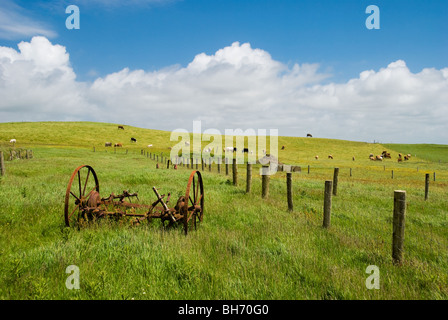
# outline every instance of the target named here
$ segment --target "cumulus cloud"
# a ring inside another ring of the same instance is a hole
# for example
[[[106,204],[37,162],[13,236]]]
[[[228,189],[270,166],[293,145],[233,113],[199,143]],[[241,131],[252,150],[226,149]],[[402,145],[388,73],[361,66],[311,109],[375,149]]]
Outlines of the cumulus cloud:
[[[1,121],[59,120],[79,119],[85,116],[91,105],[83,97],[88,88],[85,84],[76,82],[76,76],[69,62],[69,56],[64,47],[59,45],[52,45],[49,40],[44,37],[35,37],[29,42],[22,42],[18,44],[18,51],[5,47],[0,47],[0,97],[0,117]]]
[[[439,70],[431,68],[425,69],[418,73],[412,73],[403,60],[398,60],[379,70],[368,70],[361,72],[359,76],[344,83],[327,83],[331,76],[320,72],[318,64],[297,64],[289,66],[273,59],[267,51],[252,48],[248,43],[234,43],[211,54],[200,53],[186,67],[172,66],[154,71],[124,69],[97,79],[91,84],[78,82],[70,65],[69,56],[64,47],[51,44],[45,37],[35,37],[29,42],[20,42],[18,51],[11,48],[0,47],[0,93],[3,98],[0,102],[0,121],[20,121],[29,118],[43,120],[74,120],[105,121],[165,130],[184,128],[191,131],[193,120],[203,120],[208,128],[216,128],[224,133],[224,129],[261,129],[278,128],[280,135],[304,136],[309,131],[313,136],[366,141],[379,140],[385,142],[422,142],[445,143],[448,137],[446,126],[448,119],[448,68]]]

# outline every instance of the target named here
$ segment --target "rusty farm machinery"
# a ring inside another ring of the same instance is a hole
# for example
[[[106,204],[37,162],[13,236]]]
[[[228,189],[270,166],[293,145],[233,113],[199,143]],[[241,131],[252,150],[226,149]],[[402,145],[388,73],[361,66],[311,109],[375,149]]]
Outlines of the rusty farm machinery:
[[[187,234],[189,228],[196,228],[197,224],[203,220],[204,206],[204,188],[201,173],[198,171],[192,171],[188,181],[185,196],[180,196],[177,201],[175,206],[171,208],[167,207],[171,197],[171,193],[161,195],[156,187],[151,187],[157,199],[151,204],[147,204],[133,203],[131,199],[138,199],[138,193],[130,193],[126,190],[117,195],[113,193],[103,199],[100,195],[100,188],[98,178],[93,168],[87,165],[82,165],[75,169],[71,177],[66,191],[64,212],[66,226],[81,225],[87,221],[106,217],[118,219],[127,217],[131,219],[133,224],[139,224],[145,221],[150,221],[154,219],[160,219],[162,222],[162,226],[167,227],[183,224],[184,233]]]

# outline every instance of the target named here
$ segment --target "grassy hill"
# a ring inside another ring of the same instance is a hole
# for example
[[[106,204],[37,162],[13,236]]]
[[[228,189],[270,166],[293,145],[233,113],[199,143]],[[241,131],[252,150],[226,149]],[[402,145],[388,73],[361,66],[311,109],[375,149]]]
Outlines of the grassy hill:
[[[280,161],[302,165],[303,171],[293,175],[294,212],[287,212],[285,174],[281,171],[271,178],[269,199],[261,199],[261,178],[255,169],[251,194],[245,194],[245,165],[239,165],[239,186],[233,187],[230,174],[203,171],[205,189],[205,221],[185,238],[181,229],[162,230],[158,221],[132,228],[126,221],[102,220],[79,229],[64,227],[63,206],[68,181],[73,170],[81,164],[90,164],[97,172],[102,197],[125,190],[138,191],[142,203],[152,203],[155,199],[151,187],[156,186],[164,193],[171,192],[175,200],[184,193],[191,170],[181,166],[178,170],[156,169],[155,162],[139,152],[150,143],[154,145],[150,152],[168,152],[170,133],[126,126],[124,131],[118,130],[116,124],[73,122],[43,122],[39,123],[0,123],[0,145],[5,151],[10,148],[9,139],[17,139],[16,147],[34,149],[34,159],[6,161],[7,174],[0,178],[0,299],[444,299],[448,299],[448,201],[446,197],[448,174],[445,146],[421,145],[383,145],[327,139],[279,137],[279,146],[286,145],[286,150],[279,150]],[[402,189],[407,190],[407,202],[404,263],[399,267],[393,265],[391,258],[393,190]],[[338,195],[333,198],[332,225],[328,230],[322,228],[323,194],[324,181],[332,178],[334,166],[340,167]],[[381,290],[366,289],[366,267],[376,264],[380,271]],[[68,290],[65,285],[68,274],[64,272],[69,265],[79,266],[81,281],[79,290]],[[377,154],[383,150],[391,151],[394,159],[374,163],[367,158],[370,152]],[[437,181],[431,181],[429,200],[424,200],[424,174],[437,173]],[[397,152],[412,153],[411,162],[396,163]],[[106,141],[124,143],[124,148],[116,151],[103,147]],[[131,145],[130,136],[138,139],[137,143]],[[334,160],[326,159],[332,153]]]

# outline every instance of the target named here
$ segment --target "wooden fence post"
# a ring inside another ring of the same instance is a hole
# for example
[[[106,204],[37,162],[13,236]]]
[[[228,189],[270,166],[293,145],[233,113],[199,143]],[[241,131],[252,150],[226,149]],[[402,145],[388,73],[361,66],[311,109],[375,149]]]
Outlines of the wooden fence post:
[[[350,168],[350,177],[352,177],[352,168]]]
[[[293,173],[289,172],[286,174],[287,186],[287,191],[288,209],[289,211],[293,211],[293,207],[292,192],[292,174]]]
[[[237,178],[238,177],[237,172],[237,166],[236,159],[233,159],[233,185],[236,186],[237,186],[238,183]]]
[[[93,152],[95,152],[95,147],[93,147]]]
[[[429,182],[430,176],[427,172],[427,174],[425,174],[425,202],[428,198],[429,186]]]
[[[339,170],[339,168],[334,168],[333,186],[333,195],[337,195],[338,178]]]
[[[394,179],[394,170],[392,170],[391,173],[391,178]]]
[[[251,189],[252,171],[252,164],[248,163],[247,162],[247,167],[246,184],[246,193],[250,193]]]
[[[433,180],[436,181],[436,172],[434,172],[433,175]]]
[[[310,165],[308,165],[308,175],[310,172]]]
[[[4,161],[4,156],[2,151],[0,151],[0,175],[3,176],[4,176],[6,172]]]
[[[394,193],[394,201],[393,224],[393,237],[392,256],[394,264],[401,264],[402,260],[403,252],[404,234],[405,226],[406,199],[406,191],[396,190]]]
[[[195,159],[196,165],[196,170],[198,170],[198,158]]]
[[[332,185],[332,181],[328,179],[325,183],[324,204],[323,228],[329,228],[331,223],[331,216],[332,196],[332,189],[334,190]]]
[[[221,158],[218,158],[217,169],[219,174],[221,171],[221,159],[223,158],[219,157]]]
[[[229,175],[229,169],[228,158],[225,158],[225,169],[226,175]]]
[[[269,166],[262,166],[262,197],[263,199],[267,199],[269,195],[269,185],[270,179],[269,170]]]
[[[212,161],[210,156],[209,161],[209,170],[211,173],[212,169]]]

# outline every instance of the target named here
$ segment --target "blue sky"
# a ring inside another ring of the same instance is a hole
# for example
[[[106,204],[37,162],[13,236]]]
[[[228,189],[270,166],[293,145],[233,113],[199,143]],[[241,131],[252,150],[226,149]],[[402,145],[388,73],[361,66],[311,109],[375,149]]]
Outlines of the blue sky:
[[[280,63],[287,68],[279,73],[291,74],[294,65],[315,64],[318,68],[311,73],[320,80],[312,80],[308,85],[318,85],[328,91],[327,85],[347,84],[353,79],[359,79],[361,72],[372,70],[379,74],[381,69],[396,61],[403,61],[411,78],[426,68],[434,69],[442,75],[448,66],[448,1],[439,0],[419,1],[389,0],[385,1],[333,0],[280,1],[266,0],[156,0],[113,1],[99,0],[45,1],[19,1],[5,0],[0,6],[0,11],[16,14],[16,19],[0,21],[0,46],[18,50],[17,46],[21,41],[30,42],[33,36],[43,35],[54,45],[62,45],[69,55],[69,65],[76,76],[77,85],[88,85],[126,68],[130,71],[143,70],[146,74],[159,73],[171,68],[184,69],[201,53],[211,56],[236,42],[240,44],[249,43],[252,50],[259,49],[269,54],[272,61]],[[66,15],[65,8],[72,3],[80,8],[81,26],[80,30],[68,30],[65,26]],[[373,4],[380,8],[380,30],[369,30],[365,27],[366,7]],[[365,132],[357,137],[356,129],[349,135],[335,129],[329,130],[322,129],[322,136],[340,138],[374,140],[374,135],[370,136]],[[268,107],[277,110],[296,110],[299,101],[278,101]],[[377,136],[375,140],[397,141],[415,141],[414,136],[394,137],[394,131]],[[429,128],[422,142],[447,142],[447,136],[432,138]],[[295,133],[292,123],[283,135],[302,135],[305,130],[311,131],[314,127],[300,126],[300,134]],[[416,116],[425,106],[414,106],[405,121],[415,121]],[[434,116],[445,115],[446,106],[444,98],[436,102],[440,108]],[[17,30],[7,25],[15,23],[29,27],[26,31],[14,32],[4,30]],[[297,117],[308,118],[317,124],[316,115],[297,114]],[[313,108],[312,102],[300,105],[304,108]],[[209,114],[202,120],[210,122],[213,115]],[[96,96],[95,105],[101,105],[101,98]],[[337,111],[340,118],[349,111]],[[15,119],[9,109],[8,120]],[[331,117],[335,109],[325,113]],[[179,105],[179,111],[188,106]],[[358,117],[348,122],[358,122]],[[130,119],[130,124],[140,124]],[[257,126],[264,122],[254,121]],[[270,125],[264,121],[265,128]]]
[[[94,70],[103,75],[124,68],[152,70],[175,64],[187,65],[199,52],[211,54],[235,41],[251,43],[252,47],[268,51],[274,59],[287,63],[321,63],[323,70],[332,72],[337,79],[346,80],[369,68],[377,69],[397,59],[404,59],[411,71],[419,71],[426,67],[442,68],[447,66],[448,46],[448,2],[441,0],[420,1],[394,0],[383,1],[335,0],[300,1],[296,0],[194,0],[149,2],[139,1],[132,5],[122,1],[108,5],[100,1],[72,1],[15,1],[35,19],[44,23],[57,34],[52,40],[63,45],[68,49],[73,67],[81,79],[88,79],[88,72]],[[65,6],[76,3],[81,13],[81,30],[69,30],[65,28]],[[376,4],[380,9],[380,30],[368,30],[365,26],[366,15],[365,10],[369,4]],[[22,37],[3,43],[14,47],[18,40],[29,40],[30,37]]]

